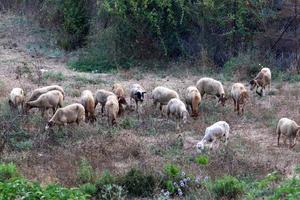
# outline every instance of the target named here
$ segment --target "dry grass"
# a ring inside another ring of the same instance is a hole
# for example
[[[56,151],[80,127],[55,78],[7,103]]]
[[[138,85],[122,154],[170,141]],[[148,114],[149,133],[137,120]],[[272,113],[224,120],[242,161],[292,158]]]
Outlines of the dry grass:
[[[44,132],[43,128],[46,121],[38,116],[33,110],[21,128],[27,133],[32,141],[32,148],[21,151],[11,148],[5,148],[0,161],[13,161],[18,165],[25,176],[43,183],[58,182],[67,185],[76,185],[76,171],[81,158],[87,159],[100,175],[104,169],[108,169],[114,173],[122,173],[133,167],[139,167],[146,170],[152,170],[159,173],[166,163],[176,163],[185,171],[194,175],[203,174],[215,177],[225,174],[229,174],[237,176],[262,176],[271,171],[278,170],[287,175],[292,174],[292,168],[300,162],[300,142],[292,151],[285,147],[277,148],[275,129],[277,121],[282,117],[288,117],[297,120],[299,116],[299,97],[300,91],[297,83],[290,84],[272,83],[272,94],[261,98],[252,92],[250,102],[246,105],[244,116],[237,116],[233,111],[233,103],[230,99],[225,107],[215,106],[216,99],[208,97],[204,98],[201,105],[199,118],[195,120],[191,118],[186,126],[180,132],[186,138],[178,137],[174,129],[174,122],[166,120],[160,116],[159,110],[153,107],[150,98],[150,92],[155,86],[162,85],[177,90],[182,93],[183,89],[193,84],[203,75],[201,70],[191,72],[187,70],[180,75],[180,71],[176,70],[174,77],[171,72],[160,74],[150,73],[144,74],[135,69],[114,74],[92,74],[80,73],[69,70],[61,60],[56,60],[40,57],[38,63],[45,69],[61,73],[64,78],[47,78],[47,84],[60,84],[65,88],[67,97],[64,105],[78,101],[81,91],[88,89],[95,91],[99,89],[111,89],[113,82],[121,82],[127,89],[131,83],[139,82],[148,92],[143,108],[144,113],[139,121],[136,112],[128,110],[119,118],[117,127],[111,127],[107,125],[106,118],[101,117],[97,106],[98,115],[96,125],[83,124],[79,127],[75,126],[67,127],[60,131],[56,127],[54,133]],[[31,63],[37,62],[26,50],[21,38],[27,36],[19,33],[12,38],[7,34],[0,38],[0,43],[6,43],[18,37],[18,46],[13,48],[0,47],[0,76],[4,84],[0,84],[1,101],[5,101],[9,91],[14,87],[23,87],[28,94],[39,85],[32,77],[39,76]],[[231,127],[229,146],[210,153],[210,162],[208,166],[200,167],[192,161],[196,154],[194,148],[184,149],[188,137],[198,140],[203,136],[206,127],[219,120],[227,120]],[[16,81],[16,66],[26,63],[31,72],[31,76],[23,76]],[[233,83],[225,82],[226,89]],[[7,32],[1,29],[3,34]],[[222,75],[211,75],[217,77]]]

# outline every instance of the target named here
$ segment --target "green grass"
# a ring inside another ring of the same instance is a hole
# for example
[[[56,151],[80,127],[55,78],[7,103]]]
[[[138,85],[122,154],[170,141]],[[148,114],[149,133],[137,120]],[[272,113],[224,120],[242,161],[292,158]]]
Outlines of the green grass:
[[[43,79],[46,80],[58,81],[62,81],[66,80],[66,79],[63,73],[62,72],[58,72],[51,71],[47,72],[43,75]]]

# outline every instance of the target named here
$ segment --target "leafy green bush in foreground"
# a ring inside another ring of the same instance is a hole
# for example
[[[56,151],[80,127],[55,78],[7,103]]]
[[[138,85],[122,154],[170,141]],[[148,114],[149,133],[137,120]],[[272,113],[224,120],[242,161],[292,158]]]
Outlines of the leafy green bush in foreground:
[[[79,189],[75,188],[68,189],[55,184],[51,184],[43,188],[39,183],[30,181],[20,176],[17,170],[15,165],[10,163],[11,164],[1,164],[0,167],[0,200],[13,200],[17,199],[32,200],[38,199],[57,200],[57,199],[62,200],[70,200],[68,199],[77,200],[83,200],[88,199],[89,195],[82,193]]]

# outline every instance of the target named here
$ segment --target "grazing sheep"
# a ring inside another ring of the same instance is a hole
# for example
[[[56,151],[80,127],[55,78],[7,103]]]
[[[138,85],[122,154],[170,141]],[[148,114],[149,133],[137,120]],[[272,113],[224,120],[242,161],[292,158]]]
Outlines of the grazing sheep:
[[[39,96],[37,100],[25,102],[25,110],[26,114],[31,108],[40,108],[42,115],[43,116],[44,116],[44,112],[50,108],[52,108],[54,114],[56,110],[58,107],[62,107],[63,99],[63,95],[60,91],[56,90],[52,90],[48,92]]]
[[[156,108],[158,102],[159,104],[160,102],[160,109],[161,111],[163,106],[168,104],[169,101],[173,98],[179,98],[179,96],[177,92],[168,88],[160,86],[157,86],[152,92],[153,103]]]
[[[9,97],[9,101],[8,101],[11,108],[17,108],[18,110],[18,112],[24,111],[24,105],[25,97],[23,89],[19,88],[13,88],[11,92]]]
[[[271,72],[269,68],[262,68],[261,70],[255,78],[249,82],[251,86],[250,88],[251,92],[255,87],[256,89],[256,93],[260,96],[264,95],[263,94],[263,89],[268,85],[270,91],[271,83]],[[260,93],[258,90],[260,86],[261,90]]]
[[[288,137],[290,143],[289,148],[293,148],[296,144],[296,138],[298,134],[300,137],[300,126],[294,121],[287,118],[281,118],[278,123],[277,126],[276,132],[278,136],[278,145],[279,147],[279,143],[281,134],[285,135],[286,137],[284,140],[284,144],[286,144],[286,141]],[[292,143],[293,140],[293,145]]]
[[[45,128],[45,130],[47,130],[51,127],[55,125],[62,126],[76,122],[79,125],[80,122],[85,120],[85,111],[84,106],[78,103],[75,103],[58,109],[53,116],[48,122],[48,123]]]
[[[94,121],[96,121],[95,112],[95,102],[94,97],[91,91],[89,90],[85,90],[82,92],[81,99],[81,104],[84,106],[85,110],[85,118],[86,120],[90,120],[93,124]]]
[[[125,97],[125,92],[123,86],[120,84],[117,83],[113,85],[112,90],[114,94],[118,97],[119,101],[125,102],[124,103],[124,105],[128,105],[127,104]],[[119,114],[123,112],[123,110],[124,110],[122,105],[120,105],[120,107]]]
[[[209,142],[211,142],[210,149],[212,149],[214,145],[214,144],[218,142],[218,140],[225,139],[225,145],[227,145],[228,141],[230,128],[227,122],[223,121],[219,121],[210,126],[206,128],[204,137],[203,138],[200,142],[198,142],[196,146],[198,151],[200,151],[200,152],[204,149],[204,145]]]
[[[133,99],[134,100],[136,104],[136,109],[139,114],[139,110],[138,103],[139,102],[143,103],[144,99],[144,95],[146,92],[145,90],[141,85],[137,84],[132,84],[130,87],[130,101],[131,103]]]
[[[234,83],[231,90],[231,96],[234,102],[234,111],[237,111],[239,115],[240,113],[240,105],[242,105],[242,113],[244,113],[244,108],[246,101],[249,97],[248,91],[242,83]]]
[[[119,112],[119,104],[118,99],[116,95],[111,95],[107,97],[107,100],[105,104],[105,109],[107,113],[108,119],[108,123],[111,123],[113,126],[116,122],[116,119]]]
[[[196,86],[200,93],[202,98],[203,98],[204,94],[213,95],[215,95],[218,99],[218,103],[220,103],[224,106],[225,106],[225,102],[227,99],[225,96],[225,94],[223,86],[221,82],[211,78],[205,77],[203,78],[201,78],[196,84]]]
[[[37,99],[38,99],[39,96],[43,94],[53,90],[57,90],[61,92],[64,97],[64,92],[63,88],[57,85],[50,85],[52,86],[48,86],[40,88],[35,89],[31,95],[31,96],[28,101],[33,101]]]
[[[103,89],[99,90],[97,90],[95,94],[95,108],[99,102],[101,105],[101,112],[103,116],[105,106],[108,96],[112,95],[117,96],[114,93]],[[118,98],[119,106],[124,105],[128,104],[127,103],[124,98],[119,98],[119,100]]]
[[[198,116],[200,101],[201,103],[201,97],[200,93],[197,88],[193,86],[190,86],[186,89],[184,98],[188,108],[191,108],[192,112],[191,116],[196,117]]]
[[[187,123],[188,112],[184,103],[178,98],[173,98],[168,102],[166,110],[167,114],[167,115],[170,119],[171,114],[172,115],[176,117],[176,130],[179,130],[179,123],[181,119],[185,125],[186,121]]]

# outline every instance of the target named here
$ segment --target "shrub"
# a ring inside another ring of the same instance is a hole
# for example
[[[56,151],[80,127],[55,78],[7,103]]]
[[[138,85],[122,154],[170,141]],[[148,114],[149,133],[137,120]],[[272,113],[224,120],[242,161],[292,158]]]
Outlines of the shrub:
[[[104,170],[104,171],[101,177],[95,181],[97,187],[99,187],[110,184],[114,184],[116,180],[115,181],[115,177],[112,176],[108,170]]]
[[[95,185],[90,183],[87,183],[82,185],[81,184],[80,189],[81,191],[86,194],[92,195],[96,193],[97,191],[97,189]]]
[[[110,200],[121,200],[125,199],[126,195],[126,193],[122,187],[118,185],[112,184],[106,184],[108,185],[104,185],[101,190],[97,192],[97,196],[96,194],[97,199]]]
[[[299,177],[292,177],[294,178],[288,179],[286,180],[282,183],[275,189],[274,194],[268,199],[272,200],[283,199],[292,200],[296,200],[300,199],[300,181]]]
[[[65,77],[62,72],[57,72],[49,71],[51,72],[47,72],[43,75],[43,79],[46,80],[51,79],[49,80],[56,81],[61,81],[65,80]]]
[[[195,159],[195,162],[200,165],[207,165],[209,160],[210,159],[206,156],[199,155],[199,157],[198,155]]]
[[[79,167],[77,174],[77,180],[80,184],[89,183],[93,182],[95,177],[95,173],[94,170],[90,164],[86,159],[81,159]]]
[[[229,199],[235,199],[244,192],[244,184],[234,177],[230,176],[225,176],[221,178],[216,180],[212,187],[214,193],[217,198],[219,199],[223,197],[227,197]]]
[[[156,182],[154,177],[151,175],[147,175],[142,172],[142,171],[133,168],[123,177],[122,184],[127,191],[129,195],[137,197],[145,197],[152,196],[154,191],[155,185]]]
[[[169,176],[172,177],[174,177],[178,176],[180,172],[180,168],[177,166],[173,164],[167,164],[164,168],[165,173]]]
[[[19,177],[19,172],[18,172],[16,167],[13,163],[9,163],[7,164],[0,164],[0,182],[3,182],[8,180],[12,178]]]

